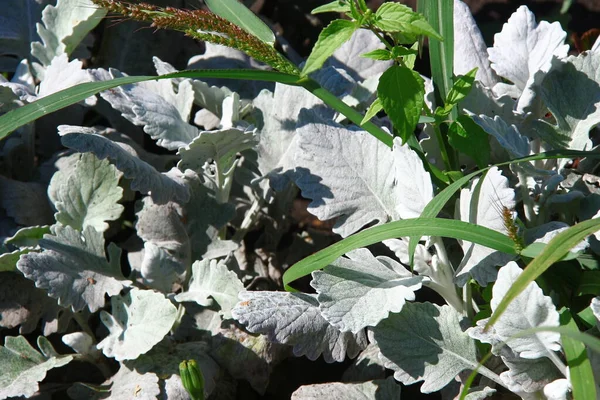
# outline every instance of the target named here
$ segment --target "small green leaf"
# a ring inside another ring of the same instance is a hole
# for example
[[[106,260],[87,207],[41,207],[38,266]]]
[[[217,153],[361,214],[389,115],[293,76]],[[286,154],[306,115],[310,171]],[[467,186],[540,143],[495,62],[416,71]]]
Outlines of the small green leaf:
[[[448,140],[450,145],[455,149],[471,157],[477,164],[479,168],[485,168],[489,162],[491,152],[489,142],[489,135],[467,115],[460,115],[458,119],[451,124],[448,131]]]
[[[478,68],[474,68],[468,72],[464,75],[457,78],[453,86],[447,96],[445,102],[446,106],[450,105],[454,106],[464,99],[470,92],[472,88]]]
[[[365,0],[358,0],[358,3],[361,11],[363,12],[367,12],[368,8],[366,3]],[[354,0],[350,0],[352,1]]]
[[[361,125],[373,118],[377,113],[383,109],[383,107],[379,98],[376,98],[370,106],[361,122]]]
[[[315,14],[329,12],[350,13],[351,9],[347,2],[343,0],[334,0],[334,1],[318,7],[312,10],[310,14]]]
[[[275,40],[275,35],[265,23],[250,10],[237,0],[205,0],[205,3],[212,12],[227,20],[260,39],[263,42],[274,46]]]
[[[413,71],[408,68],[399,66],[393,66],[386,70],[380,78],[377,90],[379,98],[384,109],[388,115],[403,141],[406,142],[413,133],[419,119],[424,102],[424,81],[417,72]]]
[[[334,52],[338,48],[344,43],[350,39],[352,35],[360,26],[355,21],[341,20],[334,20],[321,32],[315,45],[304,66],[302,73],[305,76],[319,69],[323,64]]]
[[[578,296],[591,295],[597,296],[600,291],[600,271],[583,271],[580,281],[579,285],[575,293],[577,297]]]
[[[531,262],[506,294],[496,309],[486,326],[486,329],[493,325],[499,318],[506,309],[512,300],[518,296],[525,288],[551,266],[559,260],[586,237],[600,229],[600,219],[592,219],[580,223],[569,228],[556,235],[548,244],[542,253]]]
[[[361,57],[368,58],[376,60],[389,60],[393,58],[392,54],[389,50],[383,49],[377,49],[367,53],[361,54]]]
[[[418,35],[425,35],[433,37],[439,40],[443,40],[441,36],[430,26],[422,15],[415,12],[409,7],[402,4],[389,2],[391,3],[385,3],[377,10],[375,22],[376,27],[386,32],[399,32]]]

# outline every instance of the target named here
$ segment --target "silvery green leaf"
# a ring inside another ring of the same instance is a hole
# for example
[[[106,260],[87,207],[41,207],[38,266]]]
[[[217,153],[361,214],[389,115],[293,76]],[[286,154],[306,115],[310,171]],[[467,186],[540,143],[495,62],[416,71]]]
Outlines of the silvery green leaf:
[[[111,309],[112,315],[104,311],[100,312],[100,319],[109,331],[109,335],[96,345],[106,356],[115,358],[117,361],[135,359],[150,350],[168,334],[177,318],[177,309],[164,295],[150,290],[141,290],[133,287],[125,296],[115,296],[111,298]]]
[[[503,149],[510,155],[510,159],[521,158],[529,155],[530,151],[530,142],[528,138],[520,133],[515,125],[508,125],[500,116],[495,116],[492,118],[482,114],[478,115],[470,114],[473,121],[489,134],[494,137]]]
[[[418,244],[415,250],[413,258],[413,270],[421,275],[431,276],[431,268],[432,260],[435,256],[430,253],[425,245]],[[403,239],[389,239],[382,242],[382,243],[389,248],[402,263],[406,265],[409,265],[408,245],[408,241]]]
[[[25,337],[21,336],[16,337],[8,336],[5,339],[4,346],[0,346],[0,363],[3,367],[0,370],[0,398],[5,399],[11,397],[31,397],[39,388],[38,383],[45,378],[47,371],[67,364],[74,358],[70,356],[47,357],[39,352],[30,345]],[[42,348],[40,345],[45,338],[41,336],[38,340],[38,347]]]
[[[590,51],[592,52],[596,52],[600,51],[600,38],[597,38],[592,47]]]
[[[63,54],[67,55],[71,54],[83,39],[107,14],[107,10],[97,6],[89,0],[58,0],[57,6],[49,5],[42,11],[42,18],[43,24],[37,24],[37,32],[44,43],[36,42],[31,43],[31,53],[46,67],[51,63],[53,58]]]
[[[220,308],[220,313],[224,319],[231,319],[231,310],[238,301],[238,293],[244,290],[244,286],[233,271],[228,270],[225,262],[205,259],[201,261],[195,261],[192,267],[192,276],[188,290],[175,296],[175,300],[179,302],[190,301],[194,301],[200,305],[205,306],[210,306],[212,302],[209,298],[214,299],[218,304]]]
[[[47,293],[43,290],[36,288],[32,282],[24,277],[18,272],[2,272],[0,275],[0,327],[11,329],[19,326],[19,334],[27,334],[37,329],[41,319],[43,330],[45,335],[49,335],[58,329],[58,312],[64,309],[60,308],[54,299],[48,298]]]
[[[199,260],[204,258],[214,258],[228,254],[230,250],[234,250],[238,246],[228,241],[221,240],[218,236],[219,230],[233,218],[235,210],[233,205],[229,203],[218,203],[214,187],[208,182],[203,182],[203,178],[195,174],[188,174],[184,179],[190,190],[190,201],[185,204],[184,208],[184,212],[186,216],[188,233],[190,240],[192,252],[192,260]],[[211,251],[210,257],[207,252]]]
[[[561,378],[563,379],[557,379],[550,383],[545,386],[543,390],[544,395],[546,396],[548,400],[567,400],[571,398],[570,394],[572,390],[572,386],[568,379]]]
[[[95,340],[88,334],[84,332],[74,332],[62,336],[61,341],[62,339],[63,343],[72,348],[76,353],[84,355],[88,355],[95,356],[100,352],[95,348]]]
[[[525,6],[520,6],[503,27],[502,31],[494,36],[494,46],[488,49],[489,57],[492,67],[499,76],[504,78],[513,83],[512,88],[520,95],[517,110],[521,112],[526,110],[532,103],[535,96],[533,89],[540,80],[539,72],[548,72],[553,54],[560,58],[566,57],[569,47],[564,42],[566,35],[558,22],[550,23],[543,21],[537,24],[533,13]]]
[[[242,323],[249,332],[266,334],[270,341],[291,345],[296,356],[305,356],[311,360],[315,360],[322,354],[327,363],[343,361],[347,355],[352,359],[368,344],[363,330],[355,335],[348,332],[344,333],[339,331],[325,320],[319,311],[316,296],[302,293],[270,292],[258,292],[241,292],[239,296],[240,302],[232,310],[232,317]]]
[[[217,202],[226,203],[229,199],[229,193],[233,180],[233,175],[237,162],[238,153],[255,147],[257,143],[254,131],[246,131],[235,128],[230,128],[213,131],[203,131],[188,145],[179,149],[181,160],[177,166],[182,170],[191,169],[200,174],[204,171],[204,175],[208,176],[214,183],[217,190]]]
[[[222,104],[224,99],[233,93],[226,87],[211,86],[200,80],[193,79],[191,82],[194,95],[194,103],[208,111],[218,118],[220,118],[222,114]],[[158,57],[152,57],[158,74],[161,75],[175,72],[179,71],[169,64],[160,60]],[[182,79],[174,79],[171,81],[179,83]]]
[[[490,397],[496,393],[496,389],[491,388],[487,386],[486,386],[482,388],[474,388],[472,387],[468,394],[465,396],[465,400],[483,400]]]
[[[589,139],[589,131],[600,122],[600,93],[596,89],[600,83],[600,52],[586,52],[576,57],[570,56],[561,62],[556,57],[553,61],[553,68],[545,77],[539,89],[540,95],[558,124],[553,127],[558,137],[562,142],[560,147],[578,150],[591,149],[591,143]],[[547,124],[545,121],[539,124]]]
[[[46,225],[54,223],[53,211],[47,197],[45,187],[39,183],[31,182],[24,182],[8,179],[0,176],[0,208],[4,209],[7,215],[13,219],[17,224],[25,226]]]
[[[485,86],[491,88],[500,80],[495,72],[491,69],[488,57],[486,44],[480,31],[467,4],[459,0],[454,0],[454,75],[463,75],[476,67],[478,68],[476,80],[481,82]]]
[[[600,297],[597,297],[593,298],[590,305],[595,317],[596,317],[599,323],[600,323]]]
[[[91,79],[86,70],[82,69],[83,63],[78,60],[73,60],[69,62],[66,53],[53,58],[44,73],[44,78],[41,82],[38,88],[37,97],[42,98],[46,96],[77,85],[81,83],[90,82]],[[84,101],[87,105],[91,106],[95,105],[97,100],[95,96],[90,96]]]
[[[131,188],[145,194],[149,194],[155,203],[160,204],[173,200],[185,203],[189,200],[189,191],[183,179],[185,174],[175,168],[165,173],[161,173],[147,163],[132,155],[118,144],[96,133],[96,129],[74,126],[62,125],[58,127],[62,142],[65,146],[81,152],[92,152],[100,159],[108,158],[124,175],[126,179],[131,179]]]
[[[358,29],[353,34],[351,38],[336,50],[330,58],[323,65],[322,69],[332,66],[346,70],[355,81],[363,81],[370,77],[382,74],[386,70],[392,65],[392,61],[383,61],[375,60],[360,56],[363,54],[378,48],[386,48],[374,33],[367,29]]]
[[[535,359],[547,356],[550,351],[557,351],[561,350],[560,341],[560,334],[555,332],[541,332],[519,337],[513,337],[527,329],[543,326],[559,326],[559,315],[550,297],[544,295],[541,289],[536,283],[532,281],[523,292],[512,301],[498,320],[487,333],[482,330],[487,320],[478,321],[477,326],[466,330],[471,336],[486,343],[491,343],[496,354],[498,353],[497,344],[502,341],[508,341],[507,345],[518,357],[526,359]],[[493,312],[509,290],[516,281],[522,271],[515,262],[510,262],[499,270],[497,280],[493,288],[493,296],[490,304]]]
[[[476,353],[475,342],[465,333],[461,330],[460,323],[461,315],[451,307],[446,305],[440,306],[429,303],[407,303],[400,314],[393,314],[379,323],[373,330],[373,337],[380,350],[382,359],[387,367],[395,371],[394,378],[402,383],[407,385],[422,381],[421,392],[430,393],[441,389],[453,380],[462,371],[466,369],[474,369],[478,364]]]
[[[119,371],[105,383],[110,385],[110,396],[105,398],[111,400],[128,399],[155,400],[161,391],[159,384],[159,378],[156,374],[149,372],[141,374],[133,368],[131,368],[124,364],[121,364]],[[103,399],[106,397],[102,396],[98,399]]]
[[[179,84],[177,94],[174,90],[173,85],[169,80],[159,80],[121,86],[101,93],[102,98],[106,100],[115,109],[121,112],[124,118],[136,125],[143,126],[144,131],[153,139],[157,140],[156,144],[171,150],[176,150],[181,147],[188,145],[199,133],[198,128],[188,123],[194,96],[191,84],[187,79]],[[126,76],[117,70],[112,69],[108,71],[100,69],[89,72],[96,81],[111,79]]]
[[[252,388],[262,395],[266,392],[268,386],[271,373],[276,365],[291,355],[290,347],[285,345],[270,342],[266,336],[250,334],[238,327],[233,321],[223,322],[221,317],[215,312],[217,325],[212,331],[210,356],[235,379],[245,379],[251,384]]]
[[[296,184],[302,191],[304,197],[312,200],[308,208],[310,212],[322,221],[337,218],[333,231],[346,237],[374,221],[381,223],[393,220],[418,216],[433,194],[433,189],[430,178],[417,155],[405,146],[401,146],[399,140],[395,142],[393,151],[365,131],[352,131],[344,127],[325,121],[315,114],[303,110],[300,115],[300,120],[311,121],[297,130],[297,147],[295,161],[298,171],[294,179]]]
[[[381,379],[385,378],[386,374],[386,369],[383,362],[379,357],[379,347],[373,343],[369,343],[369,345],[363,350],[346,370],[345,370],[341,380],[344,382],[363,382],[368,380]]]
[[[533,359],[527,359],[519,357],[515,354],[509,351],[503,351],[502,360],[509,369],[501,373],[500,378],[510,390],[516,393],[534,393],[540,391],[548,384],[562,376],[551,360],[547,358]]]
[[[0,253],[0,272],[8,272],[16,270],[16,264],[22,255],[35,250],[32,249],[25,248],[21,249],[15,250],[11,252],[6,252]]]
[[[206,42],[204,55],[196,55],[190,58],[186,69],[246,69],[266,69],[268,67],[258,62],[241,51],[228,47]],[[264,89],[273,90],[273,84],[269,82],[265,82],[239,79],[238,80],[224,79],[216,79],[208,78],[202,80],[210,86],[225,87],[239,94],[241,98],[247,99],[256,97],[260,91]]]
[[[72,306],[73,310],[79,311],[87,306],[93,313],[105,305],[104,295],[114,296],[130,282],[123,278],[120,266],[120,258],[121,250],[115,245],[111,243],[108,247],[109,260],[106,259],[103,234],[89,227],[81,233],[70,227],[58,224],[53,227],[54,235],[44,235],[44,239],[40,240],[40,246],[44,251],[37,253],[30,253],[22,256],[17,265],[18,269],[29,279],[33,280],[39,288],[46,290],[50,296],[58,299],[61,306],[66,307]]]
[[[141,355],[136,359],[131,361],[127,361],[126,364],[129,368],[135,369],[138,373],[145,374],[150,372],[159,376],[161,380],[160,386],[166,386],[161,392],[160,398],[171,399],[188,399],[188,395],[183,386],[179,377],[179,365],[182,360],[196,359],[205,381],[205,396],[208,396],[214,389],[216,385],[216,381],[221,372],[219,365],[208,355],[209,348],[205,342],[189,342],[177,344],[170,340],[164,340],[146,353]]]
[[[49,1],[27,0],[8,0],[3,2],[3,6],[0,10],[0,71],[14,72],[20,60],[30,57],[30,43],[38,39],[38,35],[35,29],[35,23],[40,20],[42,9]]]
[[[487,173],[482,184],[478,186],[479,180],[477,179],[472,182],[471,189],[462,189],[460,198],[459,217],[462,221],[473,223],[507,234],[503,216],[503,207],[509,210],[513,210],[515,206],[515,194],[513,189],[509,187],[508,181],[497,167],[493,167]],[[470,277],[474,278],[480,285],[484,286],[496,279],[497,271],[496,267],[505,264],[514,257],[471,242],[461,241],[464,254],[463,260],[457,269],[455,280],[459,286],[464,286]]]
[[[42,239],[44,234],[50,233],[50,226],[46,225],[42,226],[33,226],[25,227],[20,229],[11,237],[6,239],[4,243],[19,247],[36,247],[38,244],[40,239]]]
[[[319,308],[323,317],[334,326],[344,332],[349,331],[355,334],[368,326],[375,326],[383,319],[387,318],[390,312],[399,313],[407,300],[413,301],[415,297],[415,291],[421,288],[423,277],[415,276],[399,263],[388,257],[374,257],[369,250],[362,248],[348,253],[346,258],[341,257],[320,271],[313,271],[311,286],[316,289],[318,296]]]
[[[100,160],[91,153],[85,153],[80,158],[73,172],[66,180],[59,183],[54,205],[58,211],[55,216],[57,221],[64,225],[68,225],[79,231],[83,231],[89,226],[100,232],[105,232],[109,225],[104,221],[113,221],[119,218],[124,208],[119,202],[122,196],[123,191],[118,184],[122,174],[106,160]],[[65,178],[59,174],[59,179]]]
[[[146,196],[143,200],[143,207],[137,215],[136,229],[139,237],[144,240],[144,249],[141,273],[145,283],[149,286],[165,292],[171,292],[174,282],[181,282],[181,278],[191,263],[191,244],[183,218],[181,207],[176,203],[170,202],[160,205],[154,204],[150,198]]]
[[[535,227],[534,227],[525,231],[525,238],[527,243],[549,243],[551,239],[571,226],[561,221],[552,221]],[[570,250],[571,253],[576,253],[584,251],[590,245],[586,238]]]
[[[514,112],[515,102],[510,96],[506,95],[498,96],[489,88],[484,86],[481,82],[475,81],[469,94],[460,102],[458,106],[469,115],[474,114],[478,115],[497,116],[501,118],[508,124],[512,124],[519,125],[522,121],[523,116]]]
[[[318,384],[306,385],[299,387],[291,396],[291,400],[315,400],[319,399],[340,400],[354,400],[379,399],[400,400],[401,388],[392,378],[356,383],[344,383],[338,382]]]
[[[310,109],[323,104],[320,100],[302,88],[277,83],[274,93],[264,90],[254,99],[253,104],[258,115],[258,121],[257,125],[259,129],[257,150],[258,156],[258,166],[261,173],[265,175],[289,161],[293,154],[292,145],[296,129],[296,121],[302,108]],[[285,103],[285,107],[280,106]]]

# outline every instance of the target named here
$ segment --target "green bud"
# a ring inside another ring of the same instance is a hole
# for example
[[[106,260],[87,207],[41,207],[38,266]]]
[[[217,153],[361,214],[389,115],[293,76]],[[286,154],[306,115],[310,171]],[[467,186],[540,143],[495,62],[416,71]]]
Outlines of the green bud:
[[[179,366],[180,376],[184,387],[193,400],[204,400],[204,378],[195,360],[192,359],[187,361],[182,361]]]

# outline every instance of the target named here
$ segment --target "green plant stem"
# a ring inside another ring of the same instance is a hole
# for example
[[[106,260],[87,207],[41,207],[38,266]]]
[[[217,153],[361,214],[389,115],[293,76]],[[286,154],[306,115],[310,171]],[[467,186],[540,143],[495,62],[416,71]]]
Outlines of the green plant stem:
[[[463,293],[463,298],[465,306],[466,316],[471,320],[473,320],[474,314],[473,306],[472,289],[471,285],[468,283],[464,286]]]
[[[523,202],[523,206],[525,217],[525,227],[536,226],[536,216],[534,211],[534,207],[533,200],[530,196],[528,191],[527,182],[527,178],[519,166],[517,166],[518,170],[517,175],[519,183],[521,194],[521,198]]]
[[[435,134],[440,150],[442,159],[444,163],[446,170],[453,170],[447,150],[447,146],[446,141],[442,133],[438,124],[434,124],[433,126]]]
[[[92,330],[87,322],[83,317],[80,312],[73,312],[73,317],[75,320],[85,333],[89,335],[96,344],[96,339],[94,334]]]
[[[393,137],[375,124],[369,121],[363,124],[361,122],[364,116],[345,103],[330,92],[322,87],[315,81],[307,77],[299,79],[296,83],[296,85],[303,87],[315,96],[324,101],[330,107],[344,115],[351,121],[368,132],[390,148],[393,146]]]

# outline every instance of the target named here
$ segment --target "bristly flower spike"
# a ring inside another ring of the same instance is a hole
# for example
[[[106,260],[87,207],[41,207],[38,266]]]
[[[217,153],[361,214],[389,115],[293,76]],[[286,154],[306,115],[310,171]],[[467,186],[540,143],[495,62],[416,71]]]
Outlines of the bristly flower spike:
[[[119,14],[137,21],[150,22],[152,27],[163,29],[170,29],[182,32],[195,39],[225,46],[239,50],[253,58],[270,66],[277,71],[299,76],[300,72],[296,66],[276,51],[273,47],[228,21],[210,12],[202,10],[186,10],[169,7],[163,8],[145,3],[130,3],[125,1],[109,0],[91,0],[97,5],[106,9],[110,12]]]

